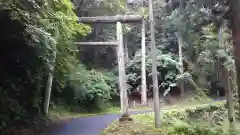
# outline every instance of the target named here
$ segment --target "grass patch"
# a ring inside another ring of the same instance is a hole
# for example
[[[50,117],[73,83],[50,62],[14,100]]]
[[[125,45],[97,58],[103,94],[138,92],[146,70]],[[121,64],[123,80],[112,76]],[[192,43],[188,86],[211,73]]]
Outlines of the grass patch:
[[[55,108],[50,110],[49,115],[50,119],[54,121],[63,120],[67,120],[76,118],[81,117],[93,116],[98,115],[102,115],[110,113],[110,114],[114,113],[118,113],[120,112],[120,108],[118,107],[109,107],[105,109],[105,110],[101,112],[87,113],[88,112],[84,113],[81,113],[71,112],[70,109],[69,109],[65,107],[57,107]]]
[[[195,106],[201,104],[206,104],[210,102],[213,102],[213,100],[209,98],[199,99],[198,100],[193,98],[190,96],[186,97],[182,98],[184,99],[180,99],[177,103],[170,105],[172,104],[165,105],[160,107],[160,108],[166,110],[164,109],[169,109],[180,108],[188,106],[188,107]],[[146,110],[153,110],[153,108],[149,106],[137,106],[133,108],[128,109],[131,111]],[[217,101],[220,102],[222,101]]]
[[[101,135],[229,135],[228,128],[228,121],[225,115],[226,110],[227,109],[223,110],[225,102],[216,102],[211,105],[207,106],[202,105],[193,107],[187,107],[179,109],[163,110],[161,112],[161,128],[159,129],[154,128],[154,117],[153,113],[148,113],[131,116],[135,120],[131,122],[122,122],[116,121],[105,130]],[[238,120],[236,123],[236,127],[238,127],[240,123]],[[232,133],[231,135],[239,135],[240,132],[236,133]],[[221,123],[223,124],[218,124]]]
[[[80,117],[85,117],[99,115],[112,114],[116,114],[120,113],[120,107],[114,106],[108,106],[107,108],[100,112],[86,113],[88,112],[82,113],[71,112],[69,108],[66,106],[54,106],[54,108],[51,108],[49,114],[49,118],[54,121],[64,120],[68,120]],[[198,106],[196,105],[208,103],[212,101],[213,100],[208,99],[200,100],[193,100],[190,102],[189,103],[189,99],[190,98],[186,99],[179,101],[180,102],[174,105],[168,105],[161,107],[161,110],[169,110],[169,109],[174,110],[185,109],[183,108]],[[139,107],[131,108],[130,107],[129,111],[142,111],[144,110],[149,111],[153,110],[151,107],[147,106],[137,106]],[[216,103],[218,103],[217,101]]]

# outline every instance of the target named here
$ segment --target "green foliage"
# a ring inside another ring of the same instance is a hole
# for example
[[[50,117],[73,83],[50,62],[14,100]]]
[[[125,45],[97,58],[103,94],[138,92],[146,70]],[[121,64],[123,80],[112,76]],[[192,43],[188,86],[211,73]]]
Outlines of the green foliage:
[[[157,65],[158,77],[159,87],[164,89],[164,91],[160,91],[165,97],[173,88],[177,87],[180,82],[183,82],[188,83],[193,86],[196,90],[197,95],[202,96],[206,96],[204,90],[203,92],[202,88],[197,85],[193,79],[191,74],[187,71],[183,72],[178,61],[177,62],[176,58],[173,53],[164,53],[160,50],[158,50],[157,53]],[[140,85],[141,81],[141,56],[139,52],[138,51],[133,59],[134,60],[129,60],[127,64],[127,66],[128,84],[130,85],[129,90],[131,91],[133,90]],[[146,57],[146,75],[148,80],[147,81],[147,85],[150,89],[152,87],[151,82],[151,77],[152,71],[151,66],[152,60],[149,54]]]
[[[46,87],[46,82],[49,72],[52,72],[49,67],[55,67],[53,75],[53,80],[51,100],[51,104],[67,104],[68,106],[78,108],[78,110],[85,109],[93,110],[94,109],[102,109],[104,103],[111,99],[111,95],[115,94],[116,86],[116,78],[115,74],[100,70],[89,69],[80,63],[78,59],[79,55],[78,51],[78,47],[74,44],[74,40],[78,37],[84,36],[90,32],[90,27],[79,23],[70,0],[34,0],[30,1],[20,0],[0,0],[0,13],[2,18],[1,27],[9,30],[6,31],[2,30],[1,35],[4,35],[4,41],[1,50],[7,53],[2,53],[0,61],[6,65],[0,70],[2,74],[0,80],[1,87],[0,88],[1,93],[0,102],[1,106],[4,110],[1,109],[0,121],[0,126],[1,134],[10,134],[8,129],[14,126],[25,126],[37,121],[42,118],[42,110],[44,95]],[[56,52],[56,59],[53,57]],[[5,58],[9,58],[6,62]]]
[[[223,131],[221,127],[214,127],[214,128],[204,123],[189,123],[182,121],[176,121],[171,124],[173,126],[172,130],[169,130],[168,133],[170,135],[180,135],[178,134],[186,135],[190,134],[195,135],[226,135],[229,133],[223,132]]]
[[[165,113],[163,116],[163,121],[162,128],[167,128],[163,130],[168,133],[166,134],[173,135],[180,135],[178,134],[185,135],[189,135],[187,134],[196,135],[227,135],[230,133],[225,129],[223,128],[223,124],[224,120],[227,116],[226,111],[225,104],[214,104],[212,105],[202,107],[188,109],[184,112],[174,111]],[[238,134],[239,132],[235,131],[237,132],[232,134]]]
[[[78,47],[73,43],[77,39],[83,39],[87,34],[89,37],[85,40],[107,40],[115,38],[114,26],[93,26],[93,32],[89,35],[91,28],[86,25],[78,23],[78,19],[75,10],[79,16],[114,15],[118,12],[125,14],[139,13],[140,3],[136,2],[131,5],[127,4],[124,0],[119,1],[109,0],[105,1],[87,0],[75,1],[75,8],[70,0],[0,0],[0,12],[3,17],[1,24],[2,30],[2,39],[10,39],[1,41],[3,44],[1,50],[8,53],[1,53],[0,59],[4,68],[1,67],[0,89],[1,95],[0,101],[1,107],[6,109],[0,111],[0,130],[8,126],[14,121],[35,121],[38,115],[42,115],[42,105],[47,77],[50,72],[50,67],[55,67],[53,75],[54,77],[52,89],[51,104],[65,104],[75,110],[84,110],[91,111],[95,109],[101,110],[108,101],[114,96],[118,95],[117,88],[117,80],[116,75],[112,72],[92,69],[82,64],[79,60],[79,56]],[[232,47],[219,47],[219,42],[216,34],[223,16],[214,14],[212,10],[219,9],[223,13],[222,8],[222,4],[214,5],[211,10],[198,5],[193,2],[185,2],[185,8],[175,6],[167,4],[162,1],[157,1],[155,14],[156,18],[157,59],[157,63],[159,87],[163,89],[162,93],[166,95],[181,81],[187,81],[194,85],[197,92],[202,92],[201,88],[209,90],[211,82],[216,78],[216,72],[214,65],[216,58],[220,60],[227,69],[233,69],[234,65],[232,58]],[[127,63],[128,82],[130,91],[139,86],[141,82],[141,58],[139,49],[140,45],[140,30],[137,25],[136,27],[126,26],[124,30],[129,44],[129,52],[134,54]],[[193,70],[185,67],[183,75],[178,62],[178,44],[175,32],[182,34],[184,41],[183,49],[184,61],[189,65],[193,65]],[[215,134],[214,131],[206,131],[199,126],[189,129],[190,123],[179,123],[173,124],[179,132],[204,131],[200,134]],[[152,60],[149,54],[146,61],[147,83],[150,91],[151,87],[151,68]],[[116,56],[116,53],[107,54],[108,48],[97,48],[94,52],[90,49],[80,48],[88,53],[97,52],[96,54],[105,54],[104,56],[111,57]],[[203,109],[198,109],[193,112],[188,112],[189,116],[202,116],[210,112]],[[229,38],[230,33],[225,25],[224,27],[224,44],[231,45]],[[216,113],[211,114],[213,122],[221,120]],[[81,58],[88,62],[93,63],[87,58]],[[96,61],[104,60],[100,57],[94,56],[99,58]],[[177,113],[181,119],[186,118]],[[147,40],[149,37],[149,31],[147,31]],[[56,59],[53,57],[56,52]]]
[[[85,66],[80,64],[80,65],[74,67],[78,67],[78,68],[76,72],[71,74],[67,74],[66,78],[64,79],[65,83],[61,88],[59,87],[55,87],[59,89],[54,91],[53,92],[53,98],[54,98],[58,99],[56,100],[63,99],[56,103],[60,104],[65,101],[67,102],[71,109],[74,109],[74,111],[100,111],[105,108],[104,104],[106,104],[106,102],[110,100],[112,95],[116,94],[116,76],[110,72],[101,71],[93,70],[95,69],[89,70],[87,70]]]
[[[156,12],[155,11],[156,21],[156,42],[158,50],[158,59],[159,85],[165,89],[165,96],[171,89],[171,87],[175,87],[180,81],[184,81],[195,87],[195,91],[199,94],[202,95],[211,88],[211,83],[216,80],[216,71],[214,64],[216,58],[221,58],[225,66],[229,66],[228,68],[232,67],[232,63],[230,51],[232,49],[225,50],[219,47],[219,43],[217,33],[220,21],[223,17],[220,15],[215,15],[212,10],[205,7],[199,6],[198,3],[188,1],[172,3],[165,3],[158,1],[155,6]],[[132,60],[128,61],[127,67],[128,77],[128,82],[131,87],[128,89],[135,89],[140,83],[140,70],[141,72],[140,63],[141,59],[139,49],[135,47],[135,54]],[[178,41],[175,32],[178,32],[183,38],[183,42],[184,74],[179,74],[181,70],[178,61]],[[151,77],[151,60],[150,55],[147,57],[146,66],[147,76]],[[134,46],[140,45],[139,31],[134,30],[127,34],[130,35],[138,35],[137,41],[134,41]],[[225,25],[224,36],[224,43],[228,44],[228,31]],[[215,8],[220,9],[219,12],[225,12],[220,5],[217,4],[211,8],[215,11]],[[147,40],[149,37],[149,31],[147,31]],[[148,78],[148,84],[151,83],[150,78]],[[133,40],[128,40],[131,44]],[[220,19],[218,22],[216,18]],[[149,50],[147,53],[150,54]],[[180,4],[180,6],[176,5]],[[128,48],[132,47],[132,45]]]
[[[215,3],[209,4],[209,3],[204,6],[200,5],[203,3],[201,3],[190,1],[183,1],[179,3],[168,3],[167,8],[168,8],[164,22],[164,30],[163,43],[165,47],[162,49],[165,51],[170,51],[177,55],[178,45],[178,41],[174,33],[177,32],[182,36],[183,40],[183,54],[185,65],[185,72],[191,75],[192,81],[191,79],[192,84],[198,87],[197,89],[203,89],[212,90],[211,85],[215,82],[220,80],[216,77],[218,73],[223,72],[216,68],[216,61],[218,58],[227,70],[233,69],[232,50],[230,39],[229,29],[227,28],[227,24],[224,20],[223,15],[226,11],[226,6],[221,3]],[[220,30],[220,26],[224,30],[220,40],[218,32]],[[183,74],[178,76],[178,79],[187,77]]]
[[[179,73],[178,68],[178,63],[170,53],[168,54],[164,54],[159,50],[158,50],[157,64],[159,84],[160,87],[167,88],[175,87],[177,79],[176,78]],[[140,85],[141,75],[141,56],[139,52],[138,51],[133,59],[134,60],[129,60],[127,64],[126,69],[128,77],[128,82],[131,87],[130,88],[130,90],[132,90],[131,88],[133,88],[133,89]],[[152,60],[150,55],[147,55],[146,58],[146,75],[148,79],[147,81],[150,82],[151,78],[152,71],[151,66]],[[148,83],[148,87],[152,87],[150,83]]]

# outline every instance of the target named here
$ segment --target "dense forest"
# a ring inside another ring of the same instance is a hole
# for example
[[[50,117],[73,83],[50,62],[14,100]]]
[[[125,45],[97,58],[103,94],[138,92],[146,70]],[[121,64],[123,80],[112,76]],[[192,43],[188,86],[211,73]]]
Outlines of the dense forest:
[[[147,1],[135,0],[72,0],[0,0],[0,25],[1,29],[0,64],[0,126],[1,134],[9,134],[13,127],[26,126],[41,122],[47,119],[48,108],[47,103],[50,97],[50,110],[57,106],[66,107],[75,112],[92,112],[101,111],[112,105],[119,105],[119,97],[117,59],[117,52],[115,47],[107,46],[78,46],[73,42],[80,41],[111,41],[116,39],[116,29],[114,24],[83,24],[78,22],[78,17],[91,16],[101,16],[121,14],[125,15],[130,14],[143,15],[148,21],[148,6]],[[224,0],[155,0],[154,5],[157,57],[157,67],[160,96],[173,95],[183,95],[194,94],[194,97],[204,98],[205,96],[214,97],[225,96],[226,92],[230,87],[234,95],[234,99],[237,99],[237,75],[234,58],[238,67],[238,51],[233,49],[233,43],[238,44],[238,39],[232,41],[232,34],[239,34],[237,26],[239,20],[239,16],[232,20],[231,12],[235,12],[238,7],[229,8],[228,3]],[[129,95],[139,89],[141,85],[141,24],[124,24],[124,36],[125,58],[128,89]],[[149,23],[146,22],[146,65],[148,97],[152,98],[152,66]],[[179,47],[181,47],[183,62],[179,61]],[[227,83],[230,76],[231,82]]]

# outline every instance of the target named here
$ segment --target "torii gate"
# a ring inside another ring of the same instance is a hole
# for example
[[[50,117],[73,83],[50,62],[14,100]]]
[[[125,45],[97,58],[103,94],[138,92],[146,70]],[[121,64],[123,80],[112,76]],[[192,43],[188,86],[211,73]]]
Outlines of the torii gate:
[[[79,22],[82,23],[90,24],[95,23],[105,23],[109,24],[116,23],[116,34],[117,40],[113,42],[76,42],[77,45],[83,45],[110,46],[114,46],[118,47],[118,60],[119,80],[120,95],[121,107],[121,115],[128,114],[128,97],[127,90],[125,69],[124,56],[123,34],[122,29],[122,23],[141,23],[142,25],[142,38],[141,42],[142,52],[141,73],[142,79],[142,95],[141,93],[142,100],[142,104],[146,105],[147,103],[147,98],[146,81],[145,60],[145,48],[146,50],[145,43],[145,22],[143,16],[135,15],[119,15],[115,16],[106,16],[86,17],[79,17]]]

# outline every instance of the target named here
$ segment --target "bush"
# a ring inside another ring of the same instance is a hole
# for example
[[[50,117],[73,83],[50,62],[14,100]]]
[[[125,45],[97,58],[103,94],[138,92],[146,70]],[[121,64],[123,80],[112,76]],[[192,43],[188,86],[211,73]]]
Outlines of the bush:
[[[79,112],[80,111],[88,111],[90,112],[95,111],[99,111],[104,110],[107,106],[106,102],[107,103],[111,99],[112,95],[116,94],[116,76],[112,73],[111,72],[99,71],[93,69],[91,70],[87,70],[82,64],[79,69],[78,68],[76,73],[72,73],[72,75],[68,75],[68,81],[60,91],[56,90],[52,91],[54,92],[53,97],[54,97],[54,101],[59,101],[57,100],[62,99],[61,102],[63,102],[70,106],[71,110]]]
[[[182,112],[175,111],[171,112],[168,112],[163,115],[163,128],[168,128],[163,131],[165,131],[167,135],[229,135],[229,132],[225,131],[223,127],[223,123],[224,119],[227,115],[226,106],[226,104],[218,104],[214,105],[207,106],[201,107],[199,107],[195,109],[187,109],[186,111]],[[234,131],[231,135],[236,135],[240,133],[238,131]]]

